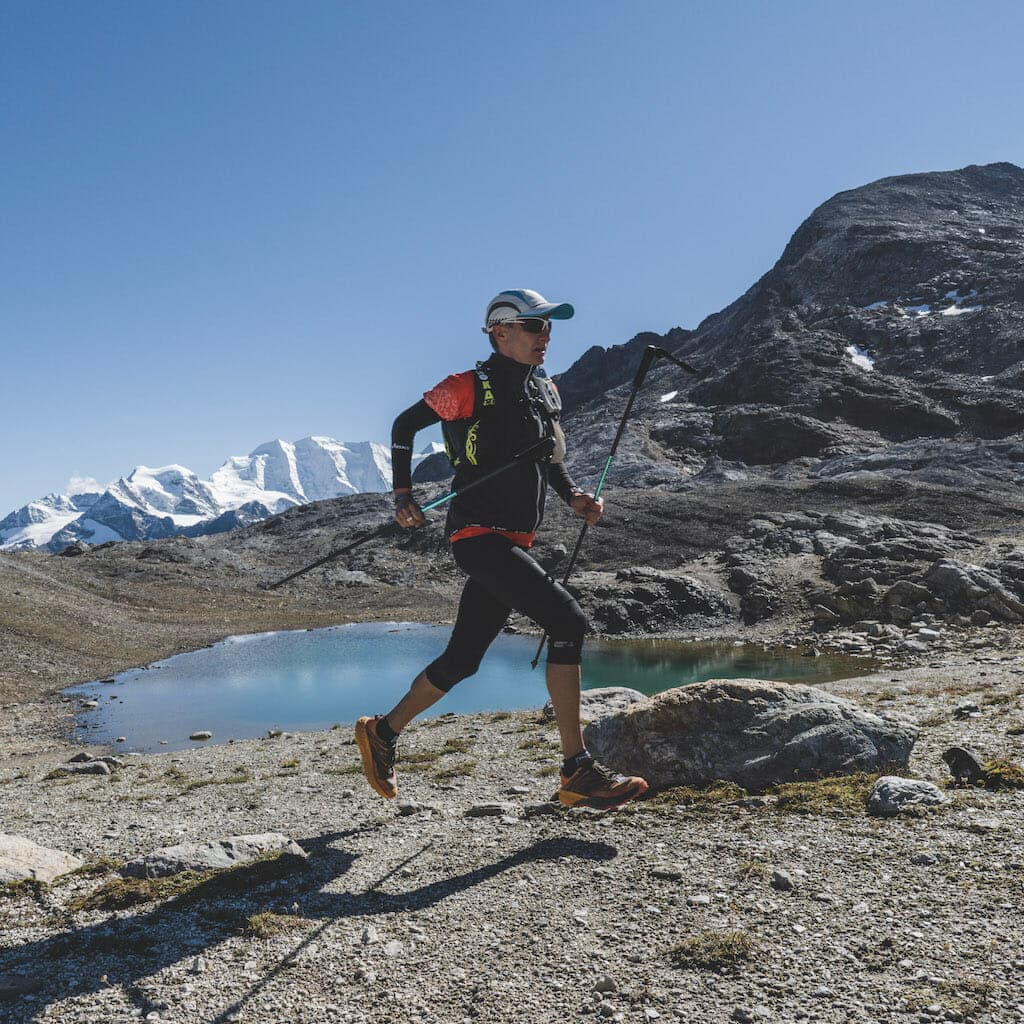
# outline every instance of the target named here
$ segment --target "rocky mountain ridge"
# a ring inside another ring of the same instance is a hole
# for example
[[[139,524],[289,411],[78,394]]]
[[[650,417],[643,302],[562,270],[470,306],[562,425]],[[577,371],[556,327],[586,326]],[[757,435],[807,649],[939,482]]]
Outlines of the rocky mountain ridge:
[[[898,453],[902,475],[917,473],[905,455],[916,442],[933,471],[939,438],[959,445],[946,478],[968,486],[960,470],[966,452],[985,467],[990,486],[1015,485],[1024,417],[1024,291],[1019,272],[1024,253],[1024,169],[1002,163],[885,179],[832,197],[799,227],[777,264],[733,304],[703,321],[696,330],[638,336],[626,345],[590,352],[557,380],[566,399],[567,428],[574,442],[569,462],[583,475],[596,474],[606,455],[604,423],[618,420],[642,345],[654,343],[695,364],[702,372],[696,380],[669,366],[656,366],[638,400],[613,479],[620,486],[698,487],[721,477],[887,472],[884,453]]]

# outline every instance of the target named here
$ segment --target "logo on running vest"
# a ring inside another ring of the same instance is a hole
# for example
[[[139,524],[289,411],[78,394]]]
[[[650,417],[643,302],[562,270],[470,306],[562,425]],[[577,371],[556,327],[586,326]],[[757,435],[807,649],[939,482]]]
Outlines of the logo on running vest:
[[[483,407],[491,406],[495,405],[495,399],[490,382],[486,376],[480,376],[483,392]]]
[[[466,436],[465,449],[465,453],[467,458],[472,465],[477,465],[477,460],[476,456],[477,450],[477,435],[480,425],[479,419],[469,429]]]

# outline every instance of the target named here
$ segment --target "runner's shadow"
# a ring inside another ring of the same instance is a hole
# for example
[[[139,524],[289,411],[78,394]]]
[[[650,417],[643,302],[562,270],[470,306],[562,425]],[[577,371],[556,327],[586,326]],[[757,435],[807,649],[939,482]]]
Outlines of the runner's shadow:
[[[388,893],[378,889],[419,853],[390,870],[360,893],[325,892],[323,887],[347,873],[358,856],[331,844],[366,830],[356,829],[298,841],[310,858],[300,869],[286,861],[257,863],[223,872],[151,910],[129,917],[111,918],[57,935],[0,951],[0,979],[20,981],[29,998],[0,1001],[0,1021],[21,1024],[37,1020],[50,1004],[66,997],[122,985],[129,998],[145,1013],[157,1008],[139,982],[184,959],[197,956],[240,931],[249,917],[268,910],[322,922],[216,1021],[239,1008],[283,970],[326,928],[337,921],[400,911],[419,911],[522,865],[568,857],[601,862],[616,857],[617,849],[607,844],[567,838],[541,840],[490,864],[404,892]]]

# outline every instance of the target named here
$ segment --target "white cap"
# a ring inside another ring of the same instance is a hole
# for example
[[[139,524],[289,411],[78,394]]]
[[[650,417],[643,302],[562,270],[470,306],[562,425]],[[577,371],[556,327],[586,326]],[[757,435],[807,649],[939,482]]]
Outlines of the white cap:
[[[486,334],[493,326],[510,321],[534,317],[553,319],[570,319],[574,314],[574,307],[568,303],[551,303],[536,291],[524,289],[503,291],[493,298],[487,306],[483,330]]]

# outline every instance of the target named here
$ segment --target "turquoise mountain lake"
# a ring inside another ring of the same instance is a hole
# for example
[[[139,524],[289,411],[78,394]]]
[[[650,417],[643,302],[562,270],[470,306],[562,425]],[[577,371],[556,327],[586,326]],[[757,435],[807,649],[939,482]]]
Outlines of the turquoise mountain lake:
[[[65,691],[99,706],[78,714],[76,735],[80,741],[143,752],[177,750],[196,745],[188,737],[196,731],[211,731],[214,742],[263,736],[270,729],[293,731],[324,730],[336,723],[350,723],[363,714],[384,713],[405,693],[412,678],[445,648],[451,628],[405,623],[348,624],[325,629],[232,637],[216,645],[123,673],[111,681],[85,684]],[[648,694],[710,678],[758,677],[816,684],[870,672],[868,661],[846,657],[803,657],[800,651],[725,643],[589,640],[585,651],[584,688],[625,685]],[[542,662],[534,672],[530,667],[539,637],[502,634],[492,645],[478,674],[455,687],[428,715],[540,708],[547,699]]]

